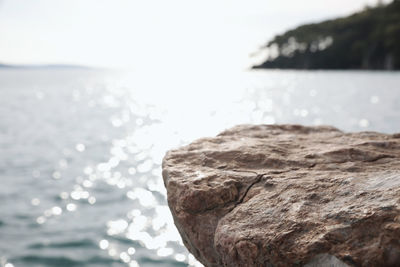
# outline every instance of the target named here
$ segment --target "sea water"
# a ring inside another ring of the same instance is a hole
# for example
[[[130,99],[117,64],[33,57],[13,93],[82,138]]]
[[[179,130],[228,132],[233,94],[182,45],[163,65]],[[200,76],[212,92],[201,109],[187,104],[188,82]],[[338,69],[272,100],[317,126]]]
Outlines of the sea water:
[[[149,72],[93,70],[0,70],[0,266],[162,266],[192,266],[199,265],[183,245],[167,206],[166,194],[161,175],[161,162],[166,151],[204,136],[212,136],[225,129],[242,123],[295,123],[309,125],[332,125],[346,131],[381,131],[389,133],[400,132],[400,72],[330,71],[257,71],[229,74],[205,74],[201,71]]]

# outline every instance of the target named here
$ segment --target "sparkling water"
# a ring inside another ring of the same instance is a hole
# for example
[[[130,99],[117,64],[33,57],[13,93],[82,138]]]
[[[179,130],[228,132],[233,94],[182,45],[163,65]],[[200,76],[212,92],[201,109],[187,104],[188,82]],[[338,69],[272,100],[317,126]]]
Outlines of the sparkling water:
[[[212,136],[229,127],[244,123],[294,123],[310,125],[328,124],[347,131],[359,131],[372,130],[392,133],[400,131],[400,72],[310,71],[263,71],[217,74],[205,74],[201,72],[176,71],[149,73],[97,70],[1,70],[0,78],[0,266],[162,266],[199,266],[183,245],[167,206],[166,193],[161,176],[161,162],[166,151],[204,136]]]

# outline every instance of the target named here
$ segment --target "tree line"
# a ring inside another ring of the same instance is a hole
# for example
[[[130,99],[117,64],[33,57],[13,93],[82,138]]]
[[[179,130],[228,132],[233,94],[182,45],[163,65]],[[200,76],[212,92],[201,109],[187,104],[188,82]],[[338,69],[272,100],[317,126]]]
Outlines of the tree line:
[[[367,7],[363,10],[347,17],[304,25],[276,36],[262,48],[268,50],[268,58],[261,64],[252,68],[317,69],[386,69],[391,70],[400,69],[400,0],[395,0],[388,4],[379,4],[374,7]]]

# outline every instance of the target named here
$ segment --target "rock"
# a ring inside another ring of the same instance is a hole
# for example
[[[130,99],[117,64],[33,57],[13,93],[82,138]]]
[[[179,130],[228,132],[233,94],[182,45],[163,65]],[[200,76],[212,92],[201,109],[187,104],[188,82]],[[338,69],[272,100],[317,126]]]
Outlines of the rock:
[[[192,254],[206,266],[400,266],[400,136],[373,132],[345,133],[331,127],[307,127],[296,125],[242,125],[223,132],[214,138],[203,138],[183,147],[167,152],[163,162],[163,176],[168,195],[168,203],[184,243]]]

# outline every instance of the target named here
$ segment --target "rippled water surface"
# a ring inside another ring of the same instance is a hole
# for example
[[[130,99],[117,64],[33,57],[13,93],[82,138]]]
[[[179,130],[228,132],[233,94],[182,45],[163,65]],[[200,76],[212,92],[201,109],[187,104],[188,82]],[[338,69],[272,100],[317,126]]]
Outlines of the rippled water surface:
[[[310,125],[329,124],[347,131],[373,130],[387,132],[400,132],[400,74],[396,72],[339,72],[261,71],[220,76],[195,73],[180,75],[147,75],[131,72],[80,70],[1,70],[0,78],[0,266],[195,266],[196,262],[183,246],[168,209],[161,174],[161,160],[166,150],[186,143],[196,138],[214,135],[224,129],[240,123],[298,123]]]

